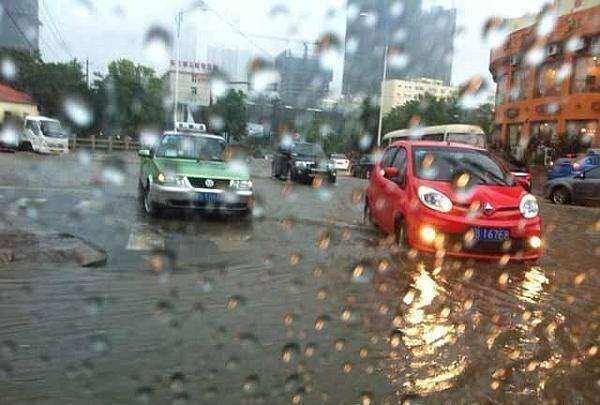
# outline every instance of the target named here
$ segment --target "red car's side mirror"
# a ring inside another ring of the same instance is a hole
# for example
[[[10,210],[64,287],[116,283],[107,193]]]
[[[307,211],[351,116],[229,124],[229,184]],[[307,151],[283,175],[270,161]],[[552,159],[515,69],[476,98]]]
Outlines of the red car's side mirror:
[[[398,169],[394,167],[387,167],[383,169],[384,175],[385,178],[391,179],[397,177],[399,173]]]

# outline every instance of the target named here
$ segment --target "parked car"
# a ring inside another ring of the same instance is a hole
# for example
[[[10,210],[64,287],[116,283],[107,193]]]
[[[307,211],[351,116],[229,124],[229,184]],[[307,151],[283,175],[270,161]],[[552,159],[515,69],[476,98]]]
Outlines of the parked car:
[[[272,176],[280,179],[284,179],[288,178],[293,181],[300,182],[310,182],[316,177],[321,177],[331,183],[335,183],[337,178],[336,171],[333,165],[327,158],[320,145],[314,143],[298,142],[290,145],[284,144],[280,145],[274,155],[272,166]]]
[[[225,140],[220,136],[203,133],[199,134],[188,132],[166,132],[156,147],[138,151],[141,158],[139,182],[139,198],[146,213],[153,216],[159,215],[164,208],[204,210],[211,212],[234,212],[242,214],[250,214],[253,206],[253,185],[248,172],[242,165],[232,164],[225,161],[226,149]]]
[[[532,176],[530,171],[528,167],[524,164],[515,160],[509,159],[503,157],[495,156],[504,166],[515,178],[523,187],[527,191],[531,191],[532,187]]]
[[[572,177],[577,174],[595,167],[600,166],[600,153],[596,152],[596,150],[590,150],[587,155],[580,157],[576,159],[562,158],[556,160],[549,171],[548,170],[547,180],[564,177]]]
[[[556,178],[567,177],[573,175],[573,167],[572,160],[568,158],[559,158],[554,162],[550,168],[547,173],[547,180],[551,180]]]
[[[367,155],[362,157],[357,161],[352,164],[350,171],[352,176],[355,177],[367,179],[369,178],[373,169],[374,165],[373,158],[369,155]]]
[[[542,253],[541,222],[537,200],[522,187],[504,167],[486,150],[464,144],[420,141],[400,141],[394,143],[386,149],[382,159],[373,170],[366,193],[364,220],[370,220],[387,233],[394,234],[399,245],[430,253],[441,251],[450,256],[484,259],[497,259],[506,255],[515,260],[537,260]]]
[[[560,204],[577,203],[582,204],[589,203],[593,204],[600,203],[600,165],[578,173],[573,176],[556,178],[548,181],[544,187],[544,196],[556,204]]]
[[[343,154],[332,154],[330,157],[331,163],[332,163],[335,170],[347,172],[349,170],[350,166],[350,162],[348,158]]]

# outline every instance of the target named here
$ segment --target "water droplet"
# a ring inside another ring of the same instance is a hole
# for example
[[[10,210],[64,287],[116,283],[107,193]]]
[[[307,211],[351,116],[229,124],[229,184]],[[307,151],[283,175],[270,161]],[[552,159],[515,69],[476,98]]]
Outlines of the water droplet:
[[[324,330],[328,325],[330,320],[329,316],[325,315],[318,317],[315,322],[315,330],[320,331]]]
[[[362,264],[360,264],[355,266],[352,272],[352,281],[356,283],[369,283],[372,277],[372,272]]]
[[[318,347],[315,343],[308,343],[305,349],[305,357],[309,358],[313,357]]]
[[[340,338],[335,341],[334,346],[336,351],[342,351],[344,348],[346,344],[346,342],[344,339]]]
[[[248,394],[252,394],[256,392],[258,390],[259,384],[260,381],[258,376],[256,374],[252,374],[247,377],[244,382],[243,387],[244,392]]]
[[[110,349],[110,342],[107,336],[103,333],[99,333],[90,337],[90,347],[93,352],[100,353],[107,353]]]
[[[153,64],[159,65],[163,65],[170,59],[172,42],[171,35],[169,31],[166,28],[159,25],[155,25],[150,27],[145,36],[144,43],[144,53],[147,60]]]
[[[142,386],[144,387],[140,387],[136,390],[135,397],[137,401],[145,404],[150,403],[150,401],[154,392],[153,388],[148,386]]]
[[[244,305],[246,301],[245,297],[244,297],[237,295],[233,295],[235,296],[231,296],[228,300],[227,307],[230,310],[236,309],[240,306]]]
[[[402,342],[403,333],[399,330],[395,330],[391,333],[390,338],[390,345],[394,348],[395,348],[399,347]]]
[[[282,355],[281,357],[283,362],[288,363],[294,361],[297,357],[300,351],[299,345],[295,343],[289,343],[284,346],[284,347],[282,351]]]
[[[17,74],[18,70],[16,65],[12,59],[5,57],[0,62],[0,72],[1,76],[5,81],[10,82],[16,79]]]
[[[373,397],[372,393],[368,392],[362,392],[361,394],[360,401],[361,405],[372,405],[373,403]]]
[[[183,393],[185,388],[184,386],[185,382],[185,375],[180,372],[176,372],[171,375],[170,380],[170,388],[172,392],[177,393]]]
[[[19,142],[19,130],[13,125],[6,123],[3,127],[0,132],[0,144],[12,146],[17,146]]]
[[[64,103],[64,110],[71,121],[80,127],[87,127],[91,124],[92,120],[92,113],[90,109],[84,101],[80,99],[72,97],[74,98],[68,98]]]

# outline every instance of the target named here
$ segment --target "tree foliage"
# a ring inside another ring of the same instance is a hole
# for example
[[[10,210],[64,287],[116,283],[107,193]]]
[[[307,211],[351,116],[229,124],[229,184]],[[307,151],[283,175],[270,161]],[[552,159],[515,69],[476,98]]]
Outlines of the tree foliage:
[[[44,63],[39,55],[3,47],[0,51],[0,61],[12,61],[16,69],[15,77],[5,78],[0,78],[7,85],[31,95],[37,104],[41,114],[58,118],[67,123],[73,125],[64,107],[67,99],[75,99],[82,103],[86,104],[90,102],[90,96],[81,64],[77,60],[67,63]]]
[[[234,139],[238,141],[245,137],[247,129],[248,115],[246,103],[246,95],[241,91],[229,90],[225,96],[218,99],[216,103],[210,109],[212,122],[217,122],[217,124],[212,123],[211,129],[221,132],[226,132]]]
[[[93,94],[95,116],[100,129],[109,134],[118,134],[134,136],[146,128],[162,128],[166,117],[164,105],[165,91],[163,80],[155,75],[154,70],[148,67],[134,64],[131,60],[121,59],[110,63],[108,67],[108,74],[104,76],[98,74],[94,83]]]
[[[427,94],[417,100],[410,101],[401,106],[392,109],[383,119],[383,132],[384,134],[394,130],[410,128],[415,125],[426,126],[453,124],[467,124],[478,125],[485,131],[489,133],[493,124],[493,113],[491,105],[483,105],[476,109],[465,109],[461,107],[457,98],[445,99],[438,99],[431,95]]]

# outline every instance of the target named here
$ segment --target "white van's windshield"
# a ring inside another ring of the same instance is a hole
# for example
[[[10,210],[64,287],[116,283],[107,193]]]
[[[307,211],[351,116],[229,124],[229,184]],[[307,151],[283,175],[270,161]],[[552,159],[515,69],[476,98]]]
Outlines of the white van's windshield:
[[[447,142],[453,142],[471,145],[476,147],[485,148],[485,135],[483,134],[454,133],[447,133]]]
[[[47,137],[61,138],[67,136],[63,131],[60,123],[56,121],[40,121],[39,124],[43,135]]]

